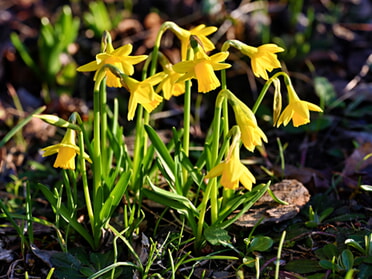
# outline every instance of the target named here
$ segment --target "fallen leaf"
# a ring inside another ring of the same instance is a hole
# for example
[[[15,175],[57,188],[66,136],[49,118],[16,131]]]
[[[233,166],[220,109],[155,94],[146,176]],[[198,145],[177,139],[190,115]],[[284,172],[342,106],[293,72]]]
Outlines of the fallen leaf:
[[[310,197],[309,191],[307,189],[302,183],[294,179],[287,179],[277,183],[273,184],[270,188],[276,197],[283,201],[289,203],[286,205],[276,203],[268,193],[265,193],[248,212],[240,217],[235,223],[236,225],[244,227],[253,227],[262,217],[263,219],[261,223],[278,223],[295,217],[299,212],[302,206],[303,206],[309,201]]]

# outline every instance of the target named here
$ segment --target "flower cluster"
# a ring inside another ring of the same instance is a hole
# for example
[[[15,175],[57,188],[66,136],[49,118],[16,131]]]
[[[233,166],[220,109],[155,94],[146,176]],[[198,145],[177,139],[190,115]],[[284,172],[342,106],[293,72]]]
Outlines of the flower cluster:
[[[166,22],[160,32],[170,29],[181,42],[180,62],[172,64],[161,55],[160,64],[163,70],[139,81],[131,77],[134,73],[134,65],[157,56],[138,55],[134,56],[130,55],[133,49],[132,45],[128,44],[115,49],[107,32],[101,53],[97,54],[95,60],[80,67],[76,70],[83,72],[95,71],[94,80],[98,82],[105,78],[107,87],[123,87],[130,93],[127,116],[128,120],[134,119],[137,107],[142,106],[149,114],[164,100],[168,100],[173,96],[179,96],[186,92],[185,81],[196,79],[198,92],[205,93],[215,90],[221,86],[221,82],[215,71],[225,71],[232,66],[226,62],[229,56],[229,47],[233,47],[240,51],[242,55],[248,56],[251,62],[252,71],[257,78],[262,78],[268,84],[273,83],[275,88],[273,122],[274,126],[286,125],[292,120],[294,127],[310,123],[310,111],[322,112],[321,108],[311,103],[300,100],[293,87],[287,74],[278,72],[284,76],[288,97],[288,105],[282,111],[282,93],[280,87],[279,75],[271,78],[273,70],[282,68],[277,54],[285,50],[274,44],[266,44],[256,47],[250,46],[236,40],[226,41],[219,52],[208,54],[216,48],[212,41],[206,37],[217,31],[216,27],[197,26],[189,30],[184,29],[171,22]],[[258,146],[267,141],[267,137],[259,126],[254,114],[255,110],[251,109],[234,95],[231,91],[227,90],[226,80],[224,80],[222,93],[231,106],[235,116],[236,122],[240,130],[239,137],[245,148],[252,152]],[[234,144],[230,149],[224,161],[210,169],[207,178],[222,176],[220,184],[229,189],[238,189],[239,182],[250,191],[255,178],[244,165],[240,163],[239,154],[239,144]],[[44,148],[44,157],[59,152],[54,166],[69,169],[75,168],[73,159],[79,150],[74,141],[73,130],[68,130],[65,137],[60,144]]]

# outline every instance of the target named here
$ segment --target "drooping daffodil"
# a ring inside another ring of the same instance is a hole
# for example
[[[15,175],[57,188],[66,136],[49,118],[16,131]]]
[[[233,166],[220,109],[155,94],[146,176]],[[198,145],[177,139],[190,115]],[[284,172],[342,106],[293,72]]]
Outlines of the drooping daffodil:
[[[266,80],[270,79],[268,78],[268,72],[270,72],[274,69],[282,67],[278,59],[276,53],[284,51],[284,49],[280,47],[275,44],[265,44],[258,47],[253,47],[245,44],[241,44],[240,51],[251,59],[251,65],[253,73],[256,77],[260,77]]]
[[[248,150],[252,152],[256,146],[261,146],[263,142],[267,142],[267,138],[263,131],[260,128],[257,123],[256,117],[250,108],[240,100],[230,91],[226,91],[228,99],[233,109],[236,121],[240,129],[241,133],[241,139],[244,145]]]
[[[130,94],[128,106],[128,111],[127,120],[133,120],[136,109],[138,104],[140,104],[144,107],[147,112],[151,112],[162,102],[163,98],[155,92],[153,87],[157,84],[162,81],[165,76],[166,75],[162,72],[154,75],[142,81],[137,81],[137,80],[126,75],[122,75],[123,86],[127,88]]]
[[[252,173],[242,164],[240,160],[239,149],[239,144],[231,144],[228,154],[225,160],[210,170],[205,177],[207,179],[219,176],[221,176],[220,182],[223,187],[234,190],[238,188],[240,183],[248,190],[252,190],[252,186],[256,181],[256,180]]]
[[[41,155],[44,157],[52,155],[58,153],[53,167],[58,168],[68,169],[75,170],[75,158],[76,154],[80,154],[80,148],[76,144],[76,131],[72,129],[67,129],[66,133],[62,139],[61,143],[49,146],[42,149],[45,152]],[[92,162],[88,155],[85,153],[83,153],[84,159],[91,163]]]
[[[106,46],[103,52],[96,55],[96,60],[88,63],[77,68],[77,71],[84,72],[96,71],[94,76],[94,80],[96,80],[101,68],[108,64],[116,67],[118,70],[127,75],[133,75],[134,71],[133,65],[137,64],[145,60],[148,56],[147,55],[129,56],[133,48],[132,44],[127,44],[116,49],[113,48],[111,41],[109,41]],[[108,87],[122,87],[122,83],[120,82],[120,78],[112,73],[109,69],[105,69],[106,83]]]
[[[293,126],[296,127],[306,124],[310,122],[310,111],[322,112],[322,109],[318,106],[309,102],[301,100],[298,96],[293,87],[290,81],[287,85],[288,97],[288,104],[281,114],[277,122],[276,123],[276,127],[279,127],[282,123],[285,127],[292,119]]]
[[[229,68],[231,65],[227,63],[222,63],[222,61],[225,61],[229,54],[228,52],[220,52],[215,54],[209,57],[202,48],[198,47],[196,52],[192,60],[186,61],[182,61],[178,63],[173,66],[174,71],[180,73],[185,73],[178,81],[179,82],[191,79],[196,79],[198,83],[198,92],[205,93],[215,89],[220,86],[220,82],[216,75],[214,71],[216,71]]]

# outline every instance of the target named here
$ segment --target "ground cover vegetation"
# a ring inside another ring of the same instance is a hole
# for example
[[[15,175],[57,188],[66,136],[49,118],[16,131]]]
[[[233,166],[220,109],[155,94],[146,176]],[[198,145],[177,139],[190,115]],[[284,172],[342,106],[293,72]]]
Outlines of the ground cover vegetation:
[[[112,1],[0,1],[1,24],[0,105],[0,278],[370,278],[372,270],[371,195],[372,187],[371,90],[372,38],[372,1]]]

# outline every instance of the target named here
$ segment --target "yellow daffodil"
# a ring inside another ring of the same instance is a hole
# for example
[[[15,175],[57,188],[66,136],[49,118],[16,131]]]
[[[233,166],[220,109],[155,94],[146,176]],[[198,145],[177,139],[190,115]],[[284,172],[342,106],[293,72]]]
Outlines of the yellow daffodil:
[[[240,49],[242,53],[250,57],[251,61],[251,64],[254,75],[258,77],[262,77],[263,79],[268,80],[268,73],[266,72],[271,72],[273,69],[281,67],[280,63],[277,57],[276,53],[284,51],[284,49],[280,47],[275,44],[265,44],[258,47],[254,47],[240,44]]]
[[[240,129],[241,133],[241,139],[244,145],[248,150],[252,152],[256,146],[262,146],[262,141],[267,142],[267,138],[263,131],[259,127],[257,124],[257,121],[253,112],[241,101],[231,93],[228,96],[234,112],[236,121]]]
[[[281,114],[276,124],[276,127],[279,127],[282,123],[285,127],[290,121],[292,118],[293,126],[296,127],[306,124],[310,122],[310,112],[308,111],[313,111],[322,112],[322,109],[318,106],[309,102],[301,100],[296,93],[291,83],[287,85],[288,97],[288,104]]]
[[[42,149],[44,152],[42,156],[44,157],[52,155],[58,153],[53,167],[57,168],[70,169],[75,169],[75,158],[76,154],[80,154],[80,150],[76,143],[76,134],[75,130],[71,129],[67,129],[66,133],[60,144],[52,145]],[[86,153],[83,154],[84,158],[91,163],[92,162],[89,157]]]
[[[239,144],[233,144],[230,148],[229,153],[225,161],[220,163],[209,171],[205,178],[210,178],[214,177],[221,176],[221,180],[220,182],[223,187],[233,190],[239,188],[239,181],[246,189],[250,190],[252,189],[252,185],[256,182],[255,178],[251,172],[240,162],[239,149]]]
[[[153,87],[161,81],[166,75],[162,72],[152,76],[148,78],[143,81],[138,81],[130,77],[123,75],[123,79],[125,87],[127,88],[130,93],[130,97],[128,107],[128,114],[127,116],[128,120],[133,120],[134,116],[137,105],[140,104],[149,112],[153,111],[161,102],[163,98],[155,92]]]
[[[96,55],[96,60],[81,66],[77,68],[77,71],[86,72],[92,71],[96,71],[94,78],[95,81],[100,69],[105,65],[109,64],[114,66],[123,73],[127,75],[131,75],[134,73],[134,69],[133,65],[141,62],[147,58],[147,55],[129,56],[133,48],[131,44],[128,44],[116,49],[115,50],[110,42],[108,42],[105,51]],[[115,75],[108,69],[105,70],[107,80],[106,81],[107,86],[112,87],[122,87],[122,85],[119,78]]]
[[[172,30],[181,41],[181,56],[182,60],[186,60],[187,52],[188,49],[190,44],[190,37],[193,36],[197,37],[197,39],[202,47],[206,52],[213,50],[215,47],[213,43],[210,39],[207,38],[207,36],[215,32],[218,28],[213,26],[206,27],[204,24],[200,24],[194,28],[187,30],[174,25],[172,25]]]
[[[174,71],[181,73],[186,73],[177,81],[179,82],[187,80],[194,78],[198,80],[198,91],[205,93],[215,89],[220,86],[220,82],[216,75],[214,71],[225,69],[231,67],[231,65],[226,63],[219,63],[222,61],[226,60],[229,54],[228,52],[220,52],[213,55],[209,57],[204,51],[203,49],[199,48],[199,49],[194,56],[193,60],[187,61],[182,61],[178,63],[173,66]]]
[[[185,91],[185,84],[184,82],[180,82],[178,81],[182,75],[182,74],[178,73],[173,70],[173,65],[169,63],[163,66],[164,72],[166,75],[163,80],[162,80],[158,86],[156,91],[157,93],[161,91],[163,92],[163,95],[166,100],[168,100],[173,96],[178,96],[184,93]]]

